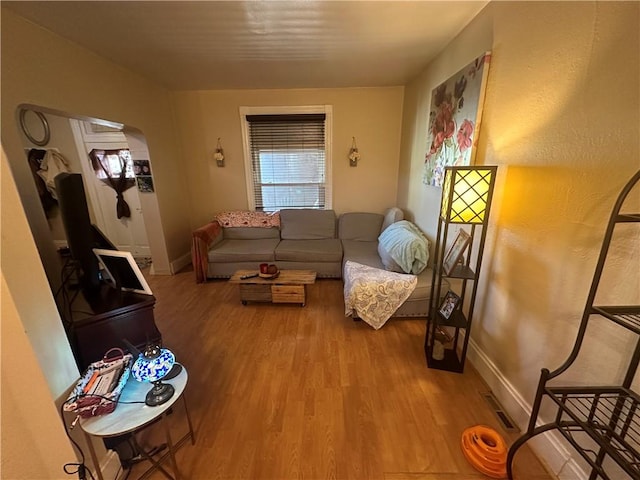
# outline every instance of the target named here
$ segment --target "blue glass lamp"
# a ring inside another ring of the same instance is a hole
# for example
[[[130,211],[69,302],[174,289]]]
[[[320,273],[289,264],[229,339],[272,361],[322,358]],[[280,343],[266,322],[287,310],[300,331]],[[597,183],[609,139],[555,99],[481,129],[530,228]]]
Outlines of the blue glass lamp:
[[[175,361],[175,356],[170,350],[153,345],[146,348],[144,352],[139,355],[132,368],[131,373],[137,381],[153,383],[153,387],[146,395],[145,403],[150,406],[155,406],[163,404],[171,398],[175,391],[173,385],[160,382],[164,378],[172,378],[180,372],[181,368],[177,369],[171,367],[181,367]]]

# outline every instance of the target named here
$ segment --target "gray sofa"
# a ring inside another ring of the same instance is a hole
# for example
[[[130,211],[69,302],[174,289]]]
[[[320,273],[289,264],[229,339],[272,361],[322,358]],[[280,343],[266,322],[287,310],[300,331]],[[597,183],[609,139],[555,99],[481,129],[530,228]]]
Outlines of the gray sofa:
[[[316,271],[318,278],[342,278],[343,266],[348,260],[372,267],[386,269],[378,251],[378,237],[383,230],[393,223],[403,219],[403,212],[397,208],[391,208],[385,214],[357,212],[343,213],[338,219],[333,210],[297,209],[280,210],[280,227],[261,228],[237,226],[227,227],[214,222],[194,232],[193,262],[198,281],[217,278],[229,278],[239,269],[257,269],[259,263],[274,263],[281,269],[302,269]],[[418,285],[412,294],[395,313],[393,317],[427,317],[431,286],[432,269],[426,268],[418,276]]]
[[[242,269],[256,269],[260,263],[274,263],[281,269],[299,269],[316,271],[318,278],[341,278],[341,270],[343,254],[342,245],[337,237],[335,212],[331,210],[299,209],[280,210],[280,228],[232,227],[222,227],[220,234],[216,236],[208,249],[207,278],[230,278],[235,271]]]

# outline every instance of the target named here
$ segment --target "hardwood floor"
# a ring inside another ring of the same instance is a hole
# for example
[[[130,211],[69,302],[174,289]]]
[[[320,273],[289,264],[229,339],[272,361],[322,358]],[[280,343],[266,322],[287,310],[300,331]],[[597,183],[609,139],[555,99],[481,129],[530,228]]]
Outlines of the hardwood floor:
[[[518,436],[506,433],[482,396],[488,389],[468,362],[464,375],[427,369],[423,349],[425,322],[419,319],[391,319],[380,331],[345,317],[341,280],[319,280],[308,286],[308,305],[241,304],[237,285],[221,280],[196,285],[193,271],[188,270],[173,276],[147,276],[157,300],[155,316],[165,344],[188,369],[187,399],[196,434],[196,446],[187,443],[178,451],[177,462],[184,479],[290,479],[473,480],[486,478],[467,462],[459,446],[463,429],[482,423],[498,430],[509,444]],[[516,456],[516,479],[531,480],[552,479],[526,445]],[[175,437],[187,432],[183,409],[178,402],[170,421]],[[154,426],[142,433],[141,443],[151,445],[163,441],[162,429]],[[134,478],[149,466],[143,462],[135,466],[129,478]],[[150,478],[165,478],[156,471]]]

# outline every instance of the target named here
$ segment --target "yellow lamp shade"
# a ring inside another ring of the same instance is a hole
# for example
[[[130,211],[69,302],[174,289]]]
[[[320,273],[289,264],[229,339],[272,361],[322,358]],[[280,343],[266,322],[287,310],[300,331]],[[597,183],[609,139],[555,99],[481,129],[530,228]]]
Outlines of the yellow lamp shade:
[[[480,224],[484,223],[494,184],[497,167],[446,167],[443,185],[443,194],[441,208],[441,218],[450,223]]]

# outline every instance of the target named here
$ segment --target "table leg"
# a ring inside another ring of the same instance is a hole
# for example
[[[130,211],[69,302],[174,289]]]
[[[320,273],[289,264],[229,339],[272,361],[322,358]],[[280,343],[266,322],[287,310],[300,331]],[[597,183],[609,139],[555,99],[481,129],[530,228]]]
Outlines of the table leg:
[[[182,397],[188,424],[190,437],[191,437],[192,445],[195,445],[195,434],[192,426],[192,422],[191,419],[187,405],[185,394],[183,393]]]
[[[170,480],[177,480],[178,477],[172,477],[166,469],[161,465],[159,461],[157,461],[142,448],[140,446],[137,441],[135,433],[131,435],[131,439],[135,447],[136,451],[139,451],[145,458],[147,460],[153,465],[150,469],[152,472],[153,468],[158,469]]]
[[[171,438],[169,425],[168,424],[166,411],[163,415],[162,423],[163,423],[165,431],[167,443],[172,464],[174,473],[176,480],[179,480],[180,474],[178,470],[177,463],[175,457],[174,446]]]
[[[90,454],[96,473],[98,480],[104,480],[101,470],[99,462],[96,455],[91,436],[84,431],[84,435],[89,448]]]

